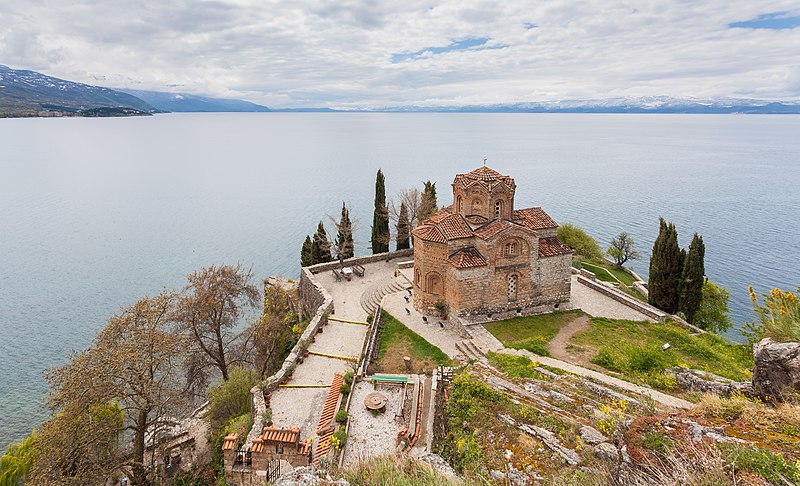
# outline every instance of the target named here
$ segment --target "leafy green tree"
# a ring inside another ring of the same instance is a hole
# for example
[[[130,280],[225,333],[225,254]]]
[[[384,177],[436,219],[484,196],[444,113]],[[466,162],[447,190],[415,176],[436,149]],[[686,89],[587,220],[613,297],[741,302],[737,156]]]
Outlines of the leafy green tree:
[[[683,261],[677,238],[677,231],[672,223],[668,223],[660,217],[660,230],[653,247],[649,270],[649,280],[648,287],[650,304],[655,306],[669,313],[673,314],[679,310],[680,289]]]
[[[388,252],[390,239],[388,209],[386,202],[385,183],[385,179],[381,170],[379,169],[376,176],[374,207],[371,242],[373,254]]]
[[[305,240],[302,246],[301,253],[301,266],[304,267],[309,266],[314,264],[313,257],[313,244],[311,240],[310,236],[307,235]]]
[[[24,484],[29,474],[38,454],[38,450],[36,442],[36,431],[33,431],[29,436],[18,443],[12,444],[7,448],[4,454],[0,459],[0,486],[18,486]]]
[[[210,389],[208,393],[208,405],[205,417],[210,421],[212,428],[212,434],[219,430],[232,418],[240,416],[252,410],[252,397],[250,391],[255,384],[255,375],[253,371],[234,366],[230,368],[229,379],[218,384]]]
[[[612,258],[614,259],[616,265],[621,267],[623,265],[629,260],[635,260],[640,258],[640,255],[635,248],[634,241],[627,232],[623,232],[611,240],[611,244],[606,253]]]
[[[685,315],[688,322],[693,323],[695,319],[696,314],[700,308],[703,297],[703,287],[705,271],[704,268],[704,259],[705,249],[702,237],[695,233],[685,258],[680,285],[680,309]]]
[[[396,249],[401,250],[410,248],[410,227],[408,211],[404,203],[401,203],[399,216],[397,224]]]
[[[354,257],[353,225],[350,219],[349,210],[343,201],[340,221],[336,223],[337,231],[337,236],[335,242],[337,257],[340,261]]]
[[[575,225],[569,223],[565,223],[558,228],[557,233],[558,238],[566,245],[573,249],[579,255],[587,259],[598,260],[602,260],[602,252],[600,247],[596,240],[581,228]]]
[[[424,185],[421,203],[418,213],[418,222],[421,224],[435,214],[438,208],[436,185],[436,183],[431,181],[425,181]]]
[[[331,252],[331,244],[322,221],[320,221],[316,232],[313,237],[312,248],[312,264],[324,263],[332,261],[333,259]]]
[[[729,315],[729,297],[730,293],[726,288],[717,285],[705,278],[702,289],[702,298],[700,306],[694,317],[693,324],[705,330],[717,333],[727,331],[732,325],[732,321]]]

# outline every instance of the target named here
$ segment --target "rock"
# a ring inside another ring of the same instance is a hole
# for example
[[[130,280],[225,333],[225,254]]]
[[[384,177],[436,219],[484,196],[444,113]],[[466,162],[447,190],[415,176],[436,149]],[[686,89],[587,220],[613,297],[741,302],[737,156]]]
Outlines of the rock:
[[[276,486],[314,486],[318,485],[333,486],[350,486],[350,483],[344,479],[334,480],[325,472],[320,470],[313,466],[297,467],[289,472],[282,475],[274,484]]]
[[[431,465],[433,469],[445,476],[454,478],[458,477],[455,471],[442,457],[437,454],[429,453],[425,453],[418,458],[418,460],[425,462]]]
[[[592,427],[587,425],[583,425],[580,429],[579,434],[582,440],[588,444],[593,445],[608,441],[609,439],[600,432]]]
[[[756,343],[753,347],[755,365],[753,370],[752,385],[754,393],[760,397],[767,400],[781,402],[793,394],[800,393],[800,342],[791,342],[781,343],[773,341],[768,337]]]
[[[509,482],[513,486],[524,486],[530,483],[529,478],[525,474],[513,467],[514,466],[509,465],[507,469],[508,473],[507,474]]]
[[[709,427],[701,425],[694,421],[689,419],[681,419],[681,422],[687,424],[687,430],[690,434],[693,442],[698,442],[705,438],[711,439],[716,442],[733,443],[748,444],[749,442],[745,440],[725,435],[723,427]]]
[[[609,388],[592,382],[585,379],[582,383],[589,389],[598,395],[618,401],[625,401],[633,405],[639,406],[640,402],[626,395],[617,392]]]
[[[752,385],[748,382],[738,382],[707,372],[700,370],[691,369],[679,366],[665,370],[665,372],[674,375],[677,383],[683,389],[705,393],[709,393],[726,396],[736,391],[748,394],[752,393]]]
[[[581,463],[581,458],[575,451],[565,447],[562,445],[555,434],[543,428],[531,425],[522,425],[517,427],[524,432],[540,440],[550,449],[557,454],[567,463],[571,465],[576,465]]]
[[[594,446],[594,452],[595,456],[603,460],[614,462],[619,462],[619,454],[615,446],[608,442],[603,442]]]
[[[502,472],[497,470],[490,470],[490,476],[493,480],[503,482],[505,482],[506,475]]]

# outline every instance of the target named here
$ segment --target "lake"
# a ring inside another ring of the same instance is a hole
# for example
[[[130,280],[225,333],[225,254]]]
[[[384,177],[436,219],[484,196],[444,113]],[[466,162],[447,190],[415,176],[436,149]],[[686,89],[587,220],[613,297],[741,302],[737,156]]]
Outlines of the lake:
[[[29,433],[47,414],[41,400],[48,388],[41,374],[46,368],[64,363],[69,352],[86,348],[110,315],[144,295],[182,286],[186,274],[210,264],[241,262],[251,266],[259,278],[274,274],[297,277],[301,242],[322,219],[332,231],[328,216],[338,216],[343,200],[349,202],[355,219],[357,254],[368,252],[375,173],[381,167],[386,175],[388,196],[429,179],[437,182],[440,204],[451,204],[450,184],[455,174],[479,167],[485,154],[490,167],[517,179],[516,207],[541,206],[558,222],[572,222],[585,228],[605,246],[620,231],[629,231],[645,258],[630,265],[645,278],[660,215],[675,223],[684,248],[695,231],[703,235],[706,246],[706,268],[709,278],[731,290],[731,311],[737,325],[752,318],[746,287],[752,284],[759,292],[800,285],[800,190],[800,116],[549,114],[435,114],[262,113],[256,114],[172,114],[138,118],[0,119],[0,371],[0,449]]]

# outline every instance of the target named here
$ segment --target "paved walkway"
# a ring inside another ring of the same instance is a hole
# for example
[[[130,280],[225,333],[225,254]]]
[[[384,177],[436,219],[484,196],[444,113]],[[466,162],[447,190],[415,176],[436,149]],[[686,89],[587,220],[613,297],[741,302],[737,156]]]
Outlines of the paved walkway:
[[[552,358],[540,356],[525,350],[508,349],[481,325],[472,325],[467,328],[477,346],[485,353],[490,351],[521,356],[525,356],[542,364],[563,370],[585,378],[590,378],[602,383],[635,393],[647,396],[664,405],[675,408],[689,409],[694,406],[691,402],[642,386],[638,385],[564,361]]]
[[[606,317],[615,319],[619,319],[654,322],[654,320],[639,312],[619,302],[584,285],[577,282],[577,275],[572,275],[571,280],[571,307],[581,309],[588,314],[595,317]]]

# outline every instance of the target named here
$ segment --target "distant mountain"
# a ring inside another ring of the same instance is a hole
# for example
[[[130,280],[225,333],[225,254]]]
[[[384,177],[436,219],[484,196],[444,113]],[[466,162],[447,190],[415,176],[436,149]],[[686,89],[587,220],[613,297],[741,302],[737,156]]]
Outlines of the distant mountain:
[[[48,114],[83,115],[86,110],[89,116],[97,116],[102,113],[106,116],[124,116],[150,114],[156,111],[152,106],[137,97],[112,89],[68,81],[27,70],[15,70],[0,64],[0,116],[32,116]],[[115,110],[93,110],[99,108],[112,108]]]
[[[503,104],[470,105],[454,106],[404,106],[383,108],[369,111],[398,112],[484,112],[507,113],[670,113],[693,114],[730,114],[734,113],[751,114],[800,114],[800,101],[772,101],[753,99],[723,98],[711,99],[683,98],[675,98],[664,96],[647,96],[644,97],[526,102]]]
[[[140,98],[159,110],[173,112],[267,112],[272,111],[267,107],[243,100],[206,97],[182,93],[173,93],[126,89],[118,90]]]

